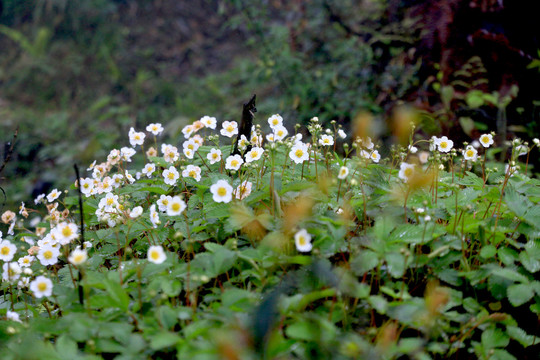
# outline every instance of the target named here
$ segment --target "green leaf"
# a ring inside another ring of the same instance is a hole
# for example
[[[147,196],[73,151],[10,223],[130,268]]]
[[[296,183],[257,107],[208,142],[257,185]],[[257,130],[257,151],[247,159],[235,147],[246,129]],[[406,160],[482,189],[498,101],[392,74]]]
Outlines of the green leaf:
[[[528,284],[515,284],[508,287],[507,292],[509,302],[515,307],[522,305],[529,301],[534,295],[534,291],[532,287]]]
[[[165,331],[161,331],[150,338],[150,347],[154,350],[158,350],[176,345],[181,339],[177,334],[170,332]]]
[[[489,328],[482,333],[481,338],[482,344],[486,350],[489,349],[499,348],[503,348],[507,346],[509,342],[510,338],[506,333],[501,330],[497,328]]]
[[[502,277],[506,279],[518,282],[524,283],[528,283],[529,281],[527,277],[521,274],[516,271],[509,268],[496,268],[492,270],[492,274],[495,275]]]
[[[107,293],[108,296],[117,307],[124,311],[127,311],[129,307],[130,299],[126,292],[120,284],[111,280],[106,279],[104,282]]]
[[[540,337],[527,334],[524,330],[516,326],[507,326],[506,330],[509,336],[513,339],[519,342],[522,346],[526,347],[534,345],[540,344]]]
[[[351,260],[351,268],[354,274],[358,276],[362,276],[364,274],[377,266],[379,262],[378,257],[376,253],[370,250],[363,250],[356,256]]]
[[[480,252],[480,256],[485,259],[493,258],[496,254],[497,253],[497,249],[495,246],[491,245],[487,245],[483,247],[482,248]]]
[[[404,274],[406,267],[406,263],[405,265],[406,260],[404,256],[400,253],[396,252],[391,252],[393,253],[386,254],[384,258],[386,262],[389,273],[395,278],[401,278]]]

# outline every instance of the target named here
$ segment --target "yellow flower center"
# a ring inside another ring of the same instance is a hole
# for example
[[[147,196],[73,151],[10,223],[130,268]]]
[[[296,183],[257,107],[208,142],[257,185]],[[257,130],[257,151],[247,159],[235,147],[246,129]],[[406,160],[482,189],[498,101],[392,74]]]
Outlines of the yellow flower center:
[[[232,160],[231,162],[231,166],[233,167],[237,167],[239,165],[239,161],[237,160]]]
[[[52,251],[48,250],[43,253],[43,257],[46,259],[50,259],[54,256],[53,255]]]
[[[194,148],[193,144],[188,144],[187,148],[191,150],[195,149]]]
[[[173,211],[177,212],[180,211],[181,205],[180,207],[180,203],[173,203],[171,207],[172,207]]]
[[[84,255],[79,253],[80,254],[75,255],[73,258],[73,262],[77,264],[83,262],[84,260]]]
[[[254,158],[258,155],[258,152],[256,150],[252,150],[254,151],[251,151],[251,157]]]
[[[234,128],[232,125],[228,125],[226,129],[227,132],[233,132]]]
[[[298,239],[298,243],[302,246],[304,246],[307,242],[305,237],[303,236],[299,236]]]
[[[47,290],[47,284],[44,282],[40,282],[42,283],[38,283],[37,288],[40,292],[43,292]]]
[[[86,190],[87,189],[89,188],[89,183],[84,183],[83,186]]]
[[[217,153],[213,153],[212,156],[213,159],[218,159],[218,154]]]
[[[227,192],[226,188],[222,187],[220,187],[219,189],[218,187],[217,194],[222,197],[226,195],[227,193]]]
[[[167,206],[168,204],[168,200],[166,199],[165,198],[162,202],[163,205]]]
[[[107,200],[107,204],[108,206],[112,206],[114,203],[114,198],[108,198]]]
[[[407,168],[404,170],[404,174],[406,177],[410,177],[413,173],[413,169],[411,168]]]
[[[468,157],[473,157],[474,155],[474,151],[472,150],[468,150],[467,149],[466,154]]]
[[[440,143],[440,147],[444,149],[446,149],[448,147],[448,143],[444,141]]]
[[[193,178],[196,178],[197,175],[195,170],[191,170],[189,173],[189,176]]]
[[[299,149],[298,148],[295,152],[295,156],[299,158],[301,158],[304,154],[303,150]]]
[[[173,180],[175,178],[175,174],[171,172],[169,172],[167,176],[169,179]]]
[[[140,140],[140,137],[137,133],[134,137],[135,140]]]
[[[150,255],[153,260],[159,260],[160,256],[159,252],[154,250],[155,251],[152,251]]]
[[[4,246],[0,251],[1,254],[4,255],[8,255],[10,252],[10,248],[8,246]]]
[[[68,237],[72,235],[73,233],[72,229],[70,227],[66,226],[65,226],[62,231],[62,233],[64,237]]]

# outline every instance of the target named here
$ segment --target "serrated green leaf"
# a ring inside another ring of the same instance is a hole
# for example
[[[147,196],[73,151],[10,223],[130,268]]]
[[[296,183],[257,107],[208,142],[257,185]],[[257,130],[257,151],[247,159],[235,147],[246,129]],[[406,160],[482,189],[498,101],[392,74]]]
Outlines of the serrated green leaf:
[[[529,301],[534,295],[534,291],[532,287],[527,284],[515,284],[508,287],[507,292],[509,302],[515,307],[522,305]]]
[[[488,329],[483,332],[481,336],[482,344],[484,347],[486,349],[503,348],[507,346],[510,340],[507,334],[501,330],[493,327]]]

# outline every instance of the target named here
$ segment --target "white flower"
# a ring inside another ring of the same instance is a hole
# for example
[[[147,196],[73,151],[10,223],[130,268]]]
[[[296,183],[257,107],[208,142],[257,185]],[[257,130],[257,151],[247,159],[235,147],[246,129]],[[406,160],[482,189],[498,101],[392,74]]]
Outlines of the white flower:
[[[215,117],[205,116],[204,116],[198,121],[202,122],[205,127],[213,130],[217,128],[216,127],[217,121]]]
[[[191,139],[194,143],[198,145],[198,147],[202,146],[204,142],[204,138],[197,134],[195,134]]]
[[[124,177],[120,174],[114,174],[112,178],[112,183],[114,188],[117,188],[121,186],[123,182],[122,181]]]
[[[198,141],[196,141],[192,138],[193,139],[189,139],[183,142],[183,148],[185,153],[185,149],[189,149],[195,152],[198,150],[199,146],[200,146]]]
[[[146,135],[142,132],[136,132],[132,126],[129,131],[129,141],[132,147],[136,147],[138,145],[143,145],[144,141]]]
[[[135,178],[130,174],[129,173],[127,169],[125,172],[125,176],[126,178],[129,182],[131,184],[135,182]]]
[[[141,172],[149,178],[151,178],[152,174],[154,173],[156,169],[155,164],[151,163],[147,163],[141,171]]]
[[[2,280],[8,282],[13,282],[19,279],[21,272],[21,268],[18,263],[14,262],[5,262],[2,267],[3,271],[2,276]]]
[[[12,244],[10,241],[6,240],[2,240],[1,242],[0,240],[0,260],[3,260],[4,262],[8,262],[12,260],[16,252],[16,245]]]
[[[378,151],[377,150],[373,150],[369,156],[372,161],[376,163],[378,163],[379,162],[381,157]]]
[[[155,211],[155,204],[152,204],[150,208],[150,219],[152,223],[154,228],[158,228],[156,227],[161,223],[159,218],[159,214]]]
[[[295,243],[296,247],[299,252],[308,252],[312,250],[311,237],[311,236],[307,231],[306,229],[301,229],[294,235]]]
[[[112,165],[114,165],[118,163],[118,162],[121,158],[121,154],[120,150],[116,149],[113,149],[109,154],[107,157],[107,161]]]
[[[284,139],[288,134],[288,130],[283,126],[281,125],[274,128],[273,127],[273,132],[274,138],[273,136],[273,141],[280,141]]]
[[[289,153],[289,157],[297,164],[299,164],[309,159],[309,151],[308,144],[307,144],[300,142],[294,145],[291,149]]]
[[[173,163],[179,159],[179,155],[178,150],[176,147],[169,144],[162,144],[161,149],[161,151],[163,154],[164,159],[166,162]]]
[[[429,156],[430,155],[429,152],[423,151],[419,153],[418,156],[420,163],[424,164],[428,162]]]
[[[229,170],[238,170],[244,162],[243,158],[239,155],[231,155],[226,159],[226,163],[225,168]]]
[[[266,140],[269,142],[274,142],[275,140],[274,134],[272,133],[266,135]]]
[[[252,149],[245,154],[247,164],[248,163],[249,163],[260,159],[264,151],[265,150],[259,147],[253,147]]]
[[[72,251],[68,258],[68,261],[72,264],[77,266],[83,264],[88,259],[88,255],[86,251],[87,250],[82,250],[78,247]]]
[[[338,175],[338,179],[344,180],[342,179],[344,179],[348,176],[349,172],[349,171],[348,167],[344,166],[342,166],[339,171]]]
[[[87,241],[83,242],[83,249],[85,249],[92,248],[93,246],[91,242]]]
[[[50,232],[54,234],[57,241],[62,245],[66,245],[79,236],[78,232],[78,228],[76,224],[72,223],[63,222],[59,224]]]
[[[154,135],[158,135],[163,132],[164,129],[160,123],[150,123],[146,128],[146,130]]]
[[[360,157],[364,158],[365,159],[370,159],[370,153],[365,150],[361,150],[360,153]]]
[[[210,164],[213,164],[221,160],[221,151],[218,149],[213,148],[209,151],[211,152],[207,154],[207,158],[210,162]]]
[[[86,197],[90,196],[94,187],[94,180],[91,178],[81,178],[79,182],[79,186],[81,190],[81,193],[85,194]]]
[[[114,195],[113,193],[107,193],[105,197],[102,198],[98,204],[98,207],[106,212],[114,212],[117,208],[119,204],[118,201],[118,195]]]
[[[371,138],[369,137],[365,138],[367,139],[362,139],[362,146],[369,150],[373,149],[374,147],[374,145]]]
[[[453,141],[448,139],[446,136],[444,136],[442,137],[437,139],[437,140],[436,144],[439,151],[442,152],[446,153],[450,151],[452,149],[453,145]]]
[[[188,139],[195,130],[194,126],[192,125],[187,125],[182,129],[182,133],[183,133],[185,138]]]
[[[238,134],[238,125],[236,121],[224,121],[222,125],[222,129],[220,131],[221,135],[225,136],[230,138],[235,135]]]
[[[47,199],[49,203],[51,203],[57,199],[61,194],[62,193],[57,190],[58,189],[54,189],[47,195]]]
[[[412,145],[409,145],[408,148],[409,152],[413,154],[415,154],[418,150],[418,148]]]
[[[235,195],[235,197],[240,200],[244,199],[250,195],[252,190],[252,182],[245,180],[236,188]]]
[[[525,145],[518,145],[515,149],[519,157],[520,156],[527,155],[527,154],[529,150],[527,146]]]
[[[484,134],[480,136],[479,141],[483,147],[487,148],[494,143],[493,137],[491,134]]]
[[[160,199],[157,200],[157,203],[159,211],[163,212],[167,211],[167,208],[169,203],[172,199],[172,196],[164,195],[160,195]]]
[[[213,200],[216,202],[220,202],[227,203],[231,201],[232,199],[232,193],[233,189],[226,180],[218,180],[217,182],[210,187],[210,190],[213,195]]]
[[[415,166],[414,164],[410,164],[403,162],[405,163],[401,163],[400,170],[398,174],[399,179],[400,178],[406,182],[412,177],[414,173]]]
[[[35,298],[40,298],[44,296],[51,296],[53,287],[52,281],[44,276],[38,276],[37,278],[30,283],[30,289],[34,294]]]
[[[164,182],[169,185],[175,185],[179,177],[179,173],[178,172],[174,166],[172,166],[167,169],[163,171]]]
[[[345,139],[347,136],[345,132],[341,129],[338,130],[338,135],[341,139]]]
[[[148,250],[147,256],[148,260],[149,261],[156,264],[160,264],[164,262],[166,259],[166,255],[162,247],[160,246],[150,246]]]
[[[37,196],[34,201],[35,205],[36,205],[41,202],[43,202],[41,201],[45,198],[45,194],[41,194]]]
[[[179,196],[175,196],[168,202],[167,209],[167,215],[170,216],[180,215],[186,208],[186,204]]]
[[[282,126],[283,124],[283,119],[279,114],[275,114],[268,118],[268,123],[272,129],[274,129],[279,126]]]
[[[322,146],[330,146],[334,144],[334,140],[332,136],[328,135],[321,135],[321,137],[319,140],[319,144]]]
[[[191,159],[193,159],[194,155],[194,151],[191,149],[187,148],[183,148],[183,152],[186,157],[186,158]]]
[[[438,142],[439,140],[436,136],[432,136],[430,140],[429,150],[432,151],[434,151],[437,147]]]
[[[7,315],[6,313],[7,320],[15,321],[21,323],[21,321],[18,313],[8,310],[7,311]]]
[[[59,247],[54,247],[50,245],[46,245],[39,249],[39,251],[37,257],[41,264],[45,266],[48,265],[53,265],[57,263],[58,261],[58,257],[60,254]]]
[[[184,171],[183,169],[182,176],[185,177],[190,177],[196,180],[197,182],[201,180],[201,168],[198,166],[192,165],[188,165]]]
[[[123,147],[120,149],[121,153],[121,159],[127,162],[131,162],[131,157],[136,154],[136,151],[132,148],[127,147]]]
[[[35,257],[30,255],[27,255],[18,259],[18,264],[22,267],[27,267],[31,266],[32,262],[34,261]]]
[[[243,135],[241,135],[240,139],[238,141],[238,148],[243,151],[244,150],[245,150],[250,143],[247,138]]]
[[[472,145],[468,145],[466,149],[463,150],[463,155],[465,160],[476,161],[477,159],[477,151]]]
[[[133,219],[138,217],[143,214],[143,210],[142,206],[138,206],[134,208],[130,211],[129,217]]]

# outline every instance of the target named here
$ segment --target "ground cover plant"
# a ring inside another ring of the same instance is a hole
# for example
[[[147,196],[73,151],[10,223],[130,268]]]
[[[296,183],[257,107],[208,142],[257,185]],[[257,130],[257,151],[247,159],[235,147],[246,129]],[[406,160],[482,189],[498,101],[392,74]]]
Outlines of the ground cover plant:
[[[537,155],[539,140],[510,142],[506,164],[492,160],[504,149],[493,144],[498,134],[485,133],[470,144],[456,144],[447,136],[424,138],[416,127],[414,113],[404,109],[395,116],[392,146],[370,138],[367,116],[347,134],[333,121],[328,128],[312,117],[306,128],[276,114],[250,128],[243,123],[206,116],[182,129],[183,138],[174,144],[163,142],[163,125],[154,122],[143,129],[131,129],[117,149],[90,165],[69,189],[56,189],[14,209],[3,212],[0,239],[2,274],[0,306],[0,354],[2,359],[168,359],[333,358],[338,359],[391,358],[429,358],[531,359],[537,356],[540,306],[540,206],[540,181],[528,175],[528,159]]]

